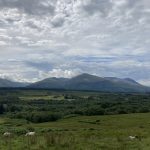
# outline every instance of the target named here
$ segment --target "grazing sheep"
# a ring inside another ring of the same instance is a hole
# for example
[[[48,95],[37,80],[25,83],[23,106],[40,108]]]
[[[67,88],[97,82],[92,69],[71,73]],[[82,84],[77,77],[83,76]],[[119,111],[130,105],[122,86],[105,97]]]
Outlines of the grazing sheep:
[[[35,134],[35,132],[28,132],[24,135],[27,136],[34,136]]]
[[[6,132],[2,135],[5,137],[10,137],[11,135],[11,133],[10,132]]]
[[[134,136],[129,136],[129,139],[133,140],[137,138]]]
[[[30,147],[30,145],[35,144],[37,140],[35,134],[35,132],[28,132],[24,135],[27,137],[28,146]]]

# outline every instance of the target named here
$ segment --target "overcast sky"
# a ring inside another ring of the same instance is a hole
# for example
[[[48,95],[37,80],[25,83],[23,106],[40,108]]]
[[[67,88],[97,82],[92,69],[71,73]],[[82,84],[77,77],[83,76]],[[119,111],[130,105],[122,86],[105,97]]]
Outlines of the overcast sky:
[[[129,77],[134,79],[146,85],[150,85],[150,0],[0,0],[0,78],[6,78],[19,81],[33,82],[45,78],[54,76],[57,77],[71,77],[84,72],[101,76],[112,76],[124,78]]]

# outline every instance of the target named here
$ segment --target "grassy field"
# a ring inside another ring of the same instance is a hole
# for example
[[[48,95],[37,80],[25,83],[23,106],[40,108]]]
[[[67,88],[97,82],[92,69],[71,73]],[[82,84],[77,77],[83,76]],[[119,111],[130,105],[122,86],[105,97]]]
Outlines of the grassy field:
[[[64,96],[61,94],[53,92],[48,93],[45,91],[37,91],[39,92],[35,91],[23,91],[19,93],[19,98],[22,100],[28,101],[33,100],[64,100]]]
[[[15,89],[13,90],[1,90],[0,93],[0,150],[150,150],[150,95],[148,94],[110,93],[87,92],[87,91],[82,92],[78,91],[61,91],[39,90],[23,90]],[[36,136],[24,136],[29,131],[35,131]],[[2,135],[6,132],[12,133],[10,137],[5,137]],[[132,141],[128,136],[137,136]]]
[[[64,97],[62,96],[51,96],[47,95],[44,95],[40,96],[24,96],[20,97],[22,96],[18,97],[22,100],[28,101],[33,100],[42,100],[40,99],[45,100],[64,100]]]
[[[142,114],[133,114],[119,115],[97,116],[82,116],[66,118],[55,122],[40,123],[38,124],[29,123],[25,120],[21,120],[2,118],[0,120],[0,124],[1,128],[0,130],[1,134],[0,139],[0,150],[28,150],[26,149],[34,150],[150,150],[150,113],[144,113]],[[26,129],[35,130],[37,136],[33,137],[25,137]],[[8,131],[13,133],[12,138],[3,138],[3,132]],[[138,136],[138,138],[133,140],[129,139],[129,136]]]

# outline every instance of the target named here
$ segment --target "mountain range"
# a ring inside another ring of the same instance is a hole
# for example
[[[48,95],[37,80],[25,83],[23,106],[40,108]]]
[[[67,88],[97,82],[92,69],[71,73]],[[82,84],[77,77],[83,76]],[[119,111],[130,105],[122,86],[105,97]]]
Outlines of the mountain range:
[[[23,83],[15,82],[4,79],[0,79],[0,87],[22,87],[36,89],[55,89],[74,90],[81,90],[92,91],[111,92],[150,92],[150,88],[142,85],[132,79],[128,78],[122,78],[124,79],[113,77],[101,77],[85,73],[83,74],[82,74],[72,78],[58,78],[54,77],[45,79],[34,83],[26,84],[28,83]]]
[[[0,88],[9,88],[13,87],[11,88],[21,87],[25,87],[29,84],[27,83],[20,82],[16,82],[6,79],[1,79],[0,77]]]

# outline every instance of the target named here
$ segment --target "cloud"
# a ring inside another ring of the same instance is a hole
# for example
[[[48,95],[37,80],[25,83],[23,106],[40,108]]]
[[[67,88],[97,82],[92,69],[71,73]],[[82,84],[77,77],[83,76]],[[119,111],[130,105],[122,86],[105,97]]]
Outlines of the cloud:
[[[40,28],[39,28],[38,24],[37,26],[35,22],[29,21],[25,23],[25,27],[26,26],[30,28],[35,29],[40,31],[42,29]]]
[[[62,78],[62,77],[66,78],[70,78],[78,74],[79,73],[75,71],[77,70],[64,70],[57,68],[59,69],[51,69],[53,70],[46,72],[48,73],[43,72],[39,72],[41,77],[42,78],[49,77],[53,77]]]
[[[42,15],[54,13],[54,5],[53,7],[54,2],[53,0],[50,2],[47,0],[42,1],[42,2],[39,0],[31,0],[33,1],[27,0],[1,0],[0,3],[0,7],[1,9],[8,8],[15,9],[13,8],[17,9],[22,12],[25,13],[32,15]]]
[[[103,16],[107,16],[111,10],[112,8],[112,4],[110,0],[82,0],[84,1],[80,1],[79,5],[78,3],[80,9],[81,9],[87,13],[88,15],[92,15],[96,13],[99,13]]]
[[[0,46],[6,46],[8,44],[6,42],[2,41],[0,41]]]
[[[54,17],[51,22],[54,27],[61,27],[63,24],[65,20],[65,16],[62,14],[61,14],[54,16]]]
[[[150,70],[150,53],[149,49],[150,45],[149,37],[150,31],[150,10],[150,5],[148,0],[68,0],[20,0],[0,0],[0,71],[1,77],[5,77],[20,81],[36,81],[44,78],[53,76],[60,77],[70,77],[85,72],[101,76],[130,77],[145,84],[149,80]]]
[[[142,84],[143,85],[150,86],[150,79],[148,77],[147,79],[139,80],[138,82]]]

